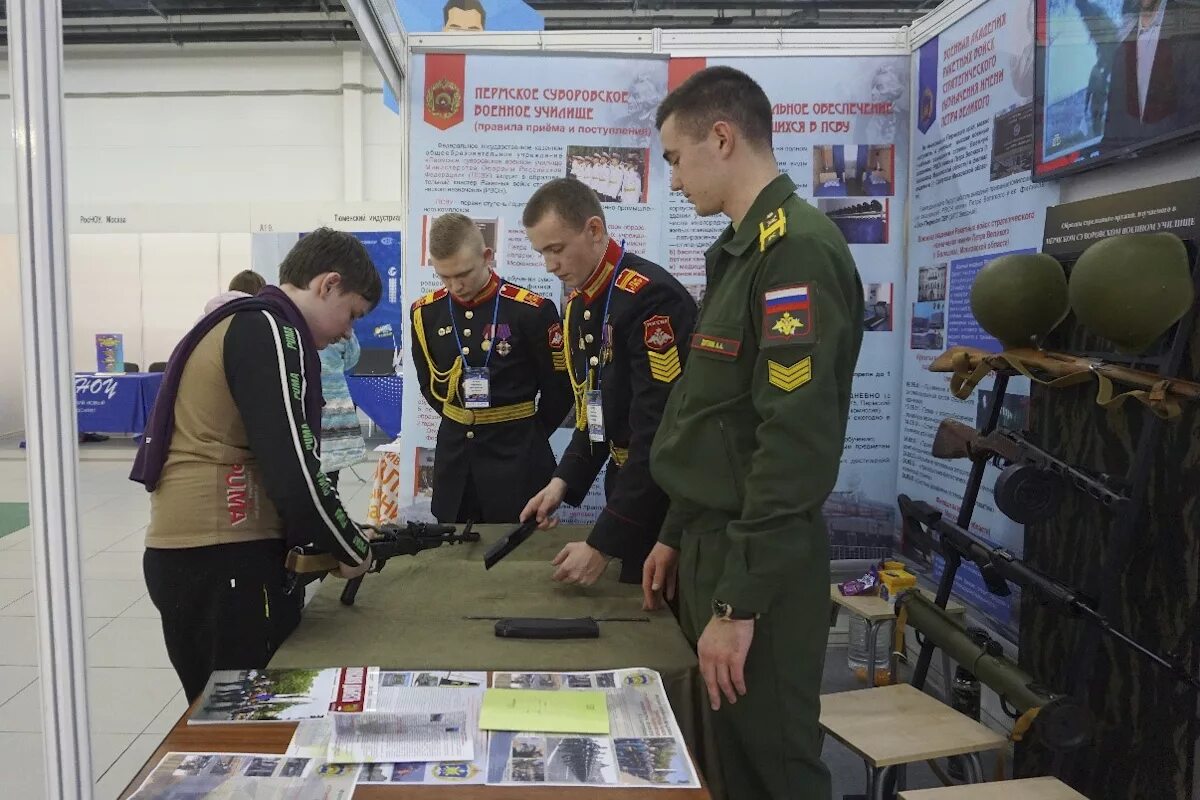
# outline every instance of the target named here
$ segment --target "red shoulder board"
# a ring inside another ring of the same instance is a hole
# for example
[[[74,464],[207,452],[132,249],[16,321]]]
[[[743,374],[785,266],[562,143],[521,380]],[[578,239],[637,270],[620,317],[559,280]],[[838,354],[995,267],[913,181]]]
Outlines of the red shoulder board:
[[[649,278],[631,269],[625,268],[618,276],[616,280],[617,287],[631,294],[635,294],[650,282]]]
[[[545,298],[529,290],[507,282],[502,287],[500,292],[503,297],[535,307],[539,307],[544,303]]]
[[[411,308],[415,309],[445,298],[447,290],[444,286],[423,296],[413,303]]]

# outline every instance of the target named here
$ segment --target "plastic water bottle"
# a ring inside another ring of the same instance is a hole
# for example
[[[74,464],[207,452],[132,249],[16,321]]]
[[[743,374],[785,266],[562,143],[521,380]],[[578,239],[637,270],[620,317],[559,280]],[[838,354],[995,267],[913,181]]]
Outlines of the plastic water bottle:
[[[981,689],[980,684],[976,676],[962,666],[958,666],[951,687],[951,704],[954,709],[976,721],[980,721],[981,709]],[[948,775],[955,780],[961,782],[965,781],[966,775],[960,758],[950,758],[948,765]]]
[[[868,659],[869,655],[867,630],[868,625],[865,619],[851,614],[849,621],[849,635],[847,653],[847,665],[860,681],[868,682]],[[889,681],[889,658],[893,643],[894,622],[887,622],[878,626],[876,633],[875,664],[871,666],[875,671],[875,685],[886,685]]]

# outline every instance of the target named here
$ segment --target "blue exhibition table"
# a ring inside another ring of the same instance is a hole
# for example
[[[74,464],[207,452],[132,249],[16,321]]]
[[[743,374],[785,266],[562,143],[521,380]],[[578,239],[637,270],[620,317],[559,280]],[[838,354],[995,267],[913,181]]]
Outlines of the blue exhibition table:
[[[163,378],[163,373],[130,373],[126,374],[76,373],[74,378],[78,428],[79,432],[139,435],[143,433]]]

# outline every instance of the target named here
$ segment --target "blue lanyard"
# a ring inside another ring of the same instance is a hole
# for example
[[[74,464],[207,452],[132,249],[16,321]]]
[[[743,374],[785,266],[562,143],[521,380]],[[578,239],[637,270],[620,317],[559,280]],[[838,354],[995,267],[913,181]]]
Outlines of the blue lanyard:
[[[601,321],[601,346],[600,353],[602,353],[604,345],[612,346],[612,342],[605,341],[609,327],[609,311],[614,288],[625,250],[625,240],[621,241],[621,251],[614,267],[606,297],[604,311]],[[597,366],[596,390],[599,390],[603,372],[602,356]],[[586,385],[589,378],[591,369],[590,356],[585,361],[584,381]]]
[[[448,292],[447,299],[449,307],[451,326],[453,330],[458,348],[458,354],[463,356],[464,365],[469,366],[463,351],[463,347],[455,319],[453,300]],[[492,340],[496,335],[496,325],[498,318],[498,313],[500,293],[505,283],[504,279],[500,277],[496,292],[491,329]],[[483,368],[488,367],[492,353],[495,348],[490,343],[486,353]]]

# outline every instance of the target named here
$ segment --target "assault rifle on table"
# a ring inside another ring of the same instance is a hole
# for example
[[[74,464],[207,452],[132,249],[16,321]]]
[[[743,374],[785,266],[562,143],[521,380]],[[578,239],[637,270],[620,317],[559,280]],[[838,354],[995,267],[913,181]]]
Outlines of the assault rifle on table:
[[[933,442],[932,455],[944,459],[968,458],[974,461],[992,459],[1004,468],[996,482],[994,492],[996,503],[1000,510],[1015,521],[1025,524],[1042,521],[1055,513],[1061,501],[1064,488],[1066,484],[1097,501],[1112,514],[1120,514],[1130,501],[1126,494],[1115,487],[1115,482],[1106,475],[1097,475],[1066,463],[1028,441],[1022,434],[1001,428],[985,436],[970,426],[955,419],[947,418],[940,423]]]
[[[455,526],[411,521],[402,526],[393,524],[378,526],[362,525],[361,528],[374,534],[369,544],[374,562],[370,572],[380,572],[391,557],[413,555],[424,550],[437,548],[444,544],[479,542],[479,534],[471,530],[472,523],[468,522],[462,533],[457,533]],[[340,562],[327,552],[310,547],[295,547],[287,553],[288,592],[291,592],[325,576],[329,572],[338,569]],[[360,576],[347,581],[339,599],[346,605],[353,605],[364,576]]]
[[[977,564],[989,592],[998,596],[1008,596],[1012,593],[1006,582],[1032,590],[1044,601],[1075,617],[1079,617],[1095,625],[1104,633],[1131,648],[1168,671],[1179,680],[1200,689],[1200,679],[1190,674],[1181,666],[1157,654],[1113,627],[1110,622],[1074,589],[1028,566],[1006,549],[994,546],[955,524],[944,519],[941,513],[926,502],[914,501],[906,495],[900,495],[898,499],[903,525],[903,543],[928,557],[931,552],[937,552],[946,560],[946,568],[957,568],[963,558]]]
[[[1200,400],[1200,384],[1176,378],[1166,378],[1154,373],[1074,355],[1031,348],[1012,349],[994,353],[971,347],[954,347],[939,355],[928,368],[931,372],[952,373],[951,390],[957,398],[966,399],[981,379],[993,371],[1021,374],[1039,383],[1052,387],[1065,387],[1096,379],[1101,384],[1096,403],[1106,407],[1114,406],[1128,396],[1136,399],[1160,417],[1169,418],[1179,414],[1181,402]],[[1135,391],[1113,396],[1112,382],[1134,387]]]

